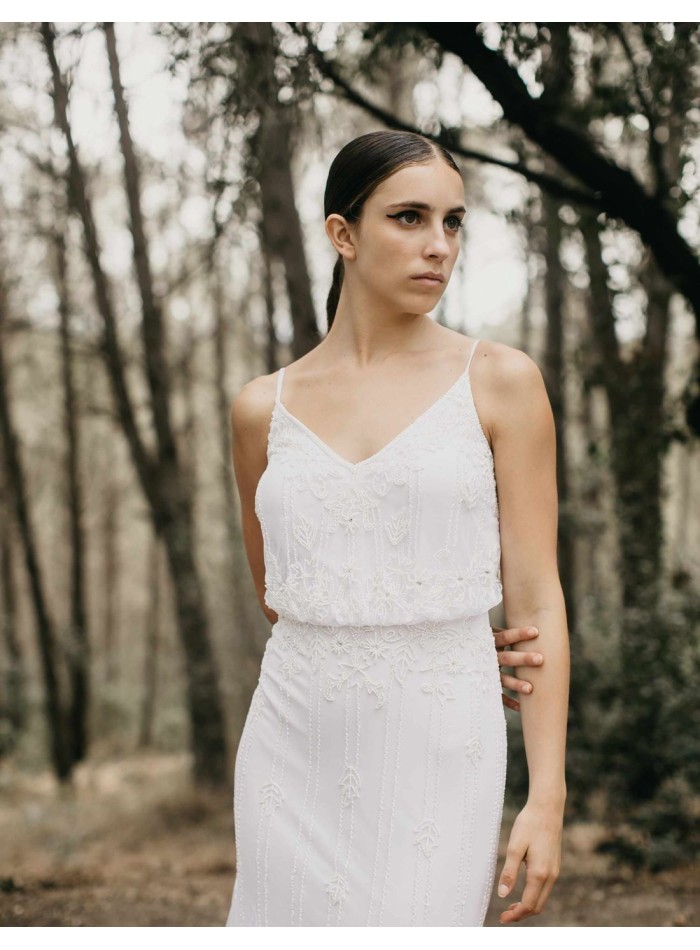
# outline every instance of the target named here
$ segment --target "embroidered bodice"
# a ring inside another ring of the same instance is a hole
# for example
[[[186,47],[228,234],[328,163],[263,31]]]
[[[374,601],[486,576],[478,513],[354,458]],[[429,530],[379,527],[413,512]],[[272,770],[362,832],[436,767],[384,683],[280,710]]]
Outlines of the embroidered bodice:
[[[466,368],[448,390],[378,452],[356,464],[344,459],[284,407],[281,397],[284,369],[280,369],[267,446],[268,464],[256,489],[255,510],[261,525],[264,545],[266,604],[281,617],[322,625],[390,625],[479,615],[502,601],[498,507],[493,457],[474,404],[468,371],[479,340],[474,342]]]

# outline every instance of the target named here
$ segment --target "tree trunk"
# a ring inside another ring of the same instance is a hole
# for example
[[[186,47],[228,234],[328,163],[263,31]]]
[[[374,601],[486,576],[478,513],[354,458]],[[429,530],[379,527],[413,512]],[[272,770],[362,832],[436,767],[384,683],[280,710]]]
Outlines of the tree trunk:
[[[198,495],[198,475],[197,460],[199,456],[195,388],[197,340],[191,320],[183,329],[184,337],[179,363],[179,370],[175,383],[175,391],[179,390],[182,396],[183,412],[183,421],[177,435],[178,449],[181,461],[182,476],[191,491],[194,524],[196,525],[196,502]]]
[[[153,742],[154,724],[156,706],[158,679],[158,660],[161,619],[161,603],[160,540],[152,533],[149,544],[148,572],[149,576],[149,601],[146,621],[143,678],[143,694],[138,743],[138,748],[143,749],[151,746]]]
[[[6,303],[4,283],[0,274],[0,440],[6,475],[6,484],[11,507],[16,518],[29,584],[32,607],[34,611],[39,654],[44,685],[44,707],[51,759],[56,776],[62,783],[71,779],[73,766],[72,749],[61,682],[57,664],[57,646],[54,625],[48,610],[37,550],[36,536],[25,488],[28,482],[23,470],[18,440],[11,414],[11,399],[5,361],[6,323]]]
[[[229,374],[226,340],[228,336],[225,312],[223,283],[214,257],[210,272],[210,279],[214,297],[214,391],[222,465],[222,476],[228,545],[231,561],[231,626],[235,634],[237,653],[244,653],[259,663],[262,658],[263,649],[256,634],[262,617],[245,551],[231,455],[230,426],[230,398],[226,384]],[[240,711],[234,716],[240,720]]]
[[[103,646],[105,667],[103,680],[109,685],[115,685],[120,675],[119,650],[118,596],[121,565],[119,557],[118,529],[121,495],[108,465],[106,471],[107,482],[102,493],[101,531],[103,558],[102,568],[101,601],[103,612]],[[113,449],[107,445],[106,451],[112,455]]]
[[[566,295],[568,280],[560,259],[562,239],[562,225],[559,215],[559,201],[543,191],[542,202],[545,231],[545,291],[547,319],[544,376],[554,416],[556,431],[556,463],[558,494],[560,504],[558,554],[559,568],[565,600],[569,630],[576,630],[575,599],[574,521],[567,514],[570,510],[570,488],[567,468],[568,450],[566,421],[568,416],[566,400],[564,355],[565,322],[568,311]],[[547,105],[558,113],[569,104],[573,77],[568,23],[549,23],[551,37],[550,58],[542,67]],[[549,162],[548,173],[555,174],[553,163]]]
[[[293,358],[297,359],[316,346],[320,339],[314,309],[301,225],[295,202],[292,172],[292,129],[288,114],[288,108],[279,102],[279,86],[275,73],[276,40],[272,23],[240,23],[251,44],[256,48],[260,81],[260,103],[259,126],[255,134],[254,149],[258,164],[258,174],[262,203],[261,226],[266,247],[270,256],[283,262],[294,334],[292,346]]]
[[[15,748],[27,721],[27,702],[25,662],[17,633],[18,617],[14,575],[11,554],[13,538],[10,528],[10,514],[8,493],[3,489],[0,499],[0,582],[0,656],[4,657],[0,674],[0,759]]]
[[[621,734],[612,743],[610,751],[617,757],[624,792],[633,802],[651,799],[663,778],[664,766],[652,737],[658,720],[658,691],[669,687],[661,672],[667,668],[666,645],[657,628],[658,607],[662,576],[663,524],[661,505],[661,480],[663,456],[666,450],[663,412],[665,347],[665,330],[658,330],[658,324],[667,325],[668,300],[649,298],[647,309],[647,339],[656,338],[655,345],[640,345],[636,354],[626,362],[620,356],[614,330],[614,315],[601,252],[598,221],[584,214],[580,226],[586,246],[593,303],[593,333],[601,365],[601,378],[608,397],[611,429],[611,465],[615,486],[615,499],[621,556],[620,563],[622,598],[619,699],[622,709]],[[649,737],[647,742],[630,744],[629,735]],[[659,332],[664,343],[658,346]]]
[[[261,251],[263,294],[265,303],[266,325],[267,331],[265,353],[265,363],[268,374],[274,373],[279,367],[277,352],[277,341],[274,318],[275,310],[275,302],[273,280],[273,254],[267,243],[267,230],[260,225],[258,229]]]
[[[568,624],[570,632],[576,630],[574,539],[575,521],[566,514],[571,510],[570,488],[567,467],[567,460],[569,456],[566,421],[567,415],[564,357],[564,327],[567,310],[566,303],[566,289],[568,281],[559,257],[562,238],[562,228],[558,212],[559,202],[544,193],[542,198],[546,229],[546,261],[545,290],[547,315],[545,352],[543,373],[554,416],[556,432],[556,461],[558,496],[560,504],[558,554],[559,570],[565,598]]]
[[[231,575],[230,596],[230,642],[235,660],[229,682],[230,707],[232,711],[232,750],[235,758],[253,693],[258,679],[264,646],[257,634],[262,629],[264,617],[260,608],[245,550],[241,522],[240,505],[236,491],[233,465],[231,460],[230,415],[230,397],[226,384],[229,374],[226,342],[228,335],[223,281],[221,271],[217,265],[216,256],[212,254],[211,267],[211,279],[214,295],[215,332],[214,336],[215,400],[221,449],[225,515]],[[274,350],[273,329],[270,323],[270,353]]]
[[[186,657],[187,699],[194,759],[193,775],[196,782],[209,785],[226,785],[228,781],[224,717],[209,633],[209,627],[195,555],[193,523],[190,496],[181,469],[170,416],[170,378],[165,356],[164,328],[160,308],[154,297],[140,205],[138,175],[119,75],[112,26],[105,25],[105,32],[123,155],[137,278],[142,302],[144,357],[156,443],[155,457],[140,435],[123,368],[123,355],[119,344],[111,287],[102,268],[94,216],[68,120],[66,89],[55,58],[53,25],[44,22],[41,29],[53,79],[56,119],[67,144],[69,164],[69,198],[82,220],[85,252],[93,279],[97,307],[103,322],[102,350],[114,395],[117,411],[149,509],[155,531],[164,538],[176,603],[178,630]]]
[[[140,173],[130,133],[127,107],[122,85],[113,23],[105,23],[104,29],[124,166],[125,184],[134,249],[134,262],[142,307],[143,350],[159,456],[160,487],[166,503],[155,513],[154,524],[163,534],[175,589],[180,631],[187,659],[187,689],[195,764],[195,777],[205,783],[216,785],[227,783],[225,726],[221,697],[209,633],[209,626],[199,572],[196,561],[196,536],[193,509],[193,485],[187,485],[181,466],[171,419],[169,369],[167,364],[165,326],[161,309],[154,295],[148,248],[141,206]]]
[[[528,274],[527,285],[519,322],[519,337],[517,341],[517,347],[529,354],[533,351],[533,313],[537,290],[539,285],[537,273],[537,262],[540,249],[537,235],[540,229],[538,225],[532,221],[531,201],[529,201],[525,214],[524,226],[526,230],[526,262]]]
[[[66,468],[67,502],[71,556],[71,593],[70,620],[66,636],[66,651],[71,689],[69,715],[71,740],[73,744],[72,756],[75,762],[85,760],[88,750],[88,720],[90,700],[90,640],[85,599],[85,536],[82,520],[82,513],[84,505],[82,480],[80,471],[79,414],[76,397],[71,339],[70,312],[65,241],[63,233],[57,230],[53,236],[60,325],[60,347],[64,403],[64,414],[67,443]]]

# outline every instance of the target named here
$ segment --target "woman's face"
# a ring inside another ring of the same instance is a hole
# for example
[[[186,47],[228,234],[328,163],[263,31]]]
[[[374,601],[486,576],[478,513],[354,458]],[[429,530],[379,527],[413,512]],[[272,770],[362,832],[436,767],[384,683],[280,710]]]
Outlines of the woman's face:
[[[466,212],[463,181],[460,174],[439,158],[428,163],[407,166],[383,181],[365,202],[358,227],[352,229],[352,240],[356,256],[350,263],[346,257],[346,275],[359,282],[372,296],[377,295],[399,312],[428,313],[434,309],[445,290],[459,252],[461,223]],[[442,282],[418,278],[426,272],[433,272],[443,277]]]

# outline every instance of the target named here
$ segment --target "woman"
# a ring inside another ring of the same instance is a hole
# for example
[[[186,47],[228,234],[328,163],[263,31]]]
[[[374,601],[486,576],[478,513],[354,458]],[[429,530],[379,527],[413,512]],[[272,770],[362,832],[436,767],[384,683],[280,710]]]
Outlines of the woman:
[[[248,382],[232,404],[233,459],[242,505],[244,540],[261,602],[273,626],[237,754],[234,799],[237,872],[228,926],[482,926],[494,882],[506,771],[506,732],[498,649],[535,624],[545,663],[531,669],[521,704],[530,782],[527,802],[515,820],[499,882],[512,895],[521,861],[527,866],[523,895],[499,915],[503,923],[541,913],[559,871],[565,790],[564,764],[569,668],[566,616],[556,559],[555,427],[541,374],[531,358],[512,347],[465,338],[428,317],[444,292],[459,252],[465,201],[462,177],[450,154],[417,134],[380,130],[348,142],[331,164],[325,194],[326,231],[338,255],[327,305],[329,332],[318,346],[286,369]],[[494,638],[487,611],[503,599],[510,634]]]

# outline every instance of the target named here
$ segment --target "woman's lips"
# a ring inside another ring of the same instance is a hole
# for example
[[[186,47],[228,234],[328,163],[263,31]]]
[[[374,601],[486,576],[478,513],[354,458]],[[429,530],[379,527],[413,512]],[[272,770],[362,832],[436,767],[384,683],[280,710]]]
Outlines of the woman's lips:
[[[442,285],[443,281],[435,278],[419,277],[415,277],[411,279],[419,283],[423,284],[427,286],[436,287]]]

